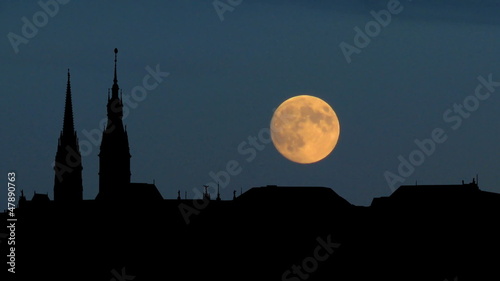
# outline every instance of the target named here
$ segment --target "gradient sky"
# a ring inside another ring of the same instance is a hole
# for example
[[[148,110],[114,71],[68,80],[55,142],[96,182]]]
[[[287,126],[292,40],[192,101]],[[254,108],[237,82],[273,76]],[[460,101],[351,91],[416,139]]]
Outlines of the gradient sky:
[[[71,78],[75,124],[80,141],[90,141],[84,133],[102,131],[100,121],[106,117],[107,90],[113,85],[113,48],[118,48],[118,83],[125,96],[136,86],[140,86],[149,66],[170,74],[137,105],[124,120],[129,133],[132,181],[150,183],[154,181],[164,198],[175,198],[179,189],[191,199],[202,185],[213,181],[208,173],[225,170],[229,160],[238,161],[242,170],[221,191],[222,199],[231,199],[233,191],[267,184],[327,186],[355,205],[369,205],[374,197],[387,196],[392,192],[384,176],[385,170],[398,174],[399,155],[406,159],[417,147],[414,141],[429,138],[435,128],[442,128],[447,137],[405,180],[405,184],[458,184],[463,178],[467,183],[478,173],[480,189],[500,193],[500,125],[498,111],[500,107],[500,87],[486,99],[455,129],[442,117],[445,112],[475,93],[479,75],[500,82],[500,1],[401,1],[402,9],[359,54],[353,54],[351,63],[347,62],[339,46],[343,42],[354,45],[355,27],[364,28],[373,18],[370,12],[386,9],[388,1],[309,1],[244,1],[221,19],[210,1],[70,1],[59,8],[26,44],[20,44],[16,53],[7,36],[11,32],[22,36],[23,16],[33,23],[33,16],[43,10],[36,1],[1,1],[0,6],[0,42],[2,101],[1,169],[6,183],[8,170],[17,171],[17,185],[31,198],[33,192],[46,193],[53,199],[54,173],[52,169],[59,134],[62,128],[67,67],[71,69]],[[239,145],[269,126],[273,111],[284,100],[299,94],[318,96],[328,102],[337,113],[341,126],[340,139],[333,153],[321,162],[308,165],[292,163],[279,154],[272,144],[266,144],[251,162],[237,150]],[[98,146],[92,146],[83,160],[84,199],[94,199],[98,191]],[[4,199],[0,207],[7,207]]]

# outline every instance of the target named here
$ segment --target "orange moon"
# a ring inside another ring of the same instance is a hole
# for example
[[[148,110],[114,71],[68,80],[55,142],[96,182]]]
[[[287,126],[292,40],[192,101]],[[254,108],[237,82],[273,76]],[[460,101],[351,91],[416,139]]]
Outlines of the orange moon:
[[[313,96],[305,95],[299,95],[286,100],[275,110],[271,122],[271,137],[274,145],[279,152],[286,158],[296,163],[307,164],[318,162],[328,156],[334,149],[338,141],[340,133],[340,126],[339,121],[335,112],[330,105],[321,99]]]

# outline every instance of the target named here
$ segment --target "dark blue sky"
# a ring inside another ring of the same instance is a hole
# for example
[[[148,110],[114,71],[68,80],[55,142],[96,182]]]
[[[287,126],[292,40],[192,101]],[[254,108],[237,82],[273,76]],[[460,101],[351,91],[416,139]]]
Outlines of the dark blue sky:
[[[369,205],[374,197],[387,196],[392,192],[384,176],[385,171],[401,176],[397,169],[401,158],[421,161],[411,174],[402,176],[407,184],[455,184],[479,174],[481,189],[500,193],[498,170],[500,163],[500,127],[498,111],[500,107],[500,86],[488,96],[486,87],[480,89],[482,100],[474,96],[480,77],[500,82],[500,25],[498,1],[400,1],[400,10],[348,63],[339,45],[343,42],[355,46],[356,26],[363,30],[374,19],[370,12],[385,9],[390,1],[351,1],[347,4],[337,4],[332,1],[244,1],[221,19],[210,1],[72,1],[58,5],[58,11],[48,15],[36,1],[3,1],[0,5],[0,27],[3,38],[0,42],[2,101],[1,169],[5,174],[12,169],[18,173],[17,185],[31,198],[34,191],[53,195],[54,174],[52,167],[62,124],[67,67],[71,69],[71,77],[75,123],[80,141],[90,144],[102,129],[101,120],[106,117],[107,90],[111,87],[113,76],[113,48],[118,48],[118,81],[124,95],[130,96],[134,87],[143,85],[148,66],[170,74],[138,101],[132,99],[130,113],[124,120],[128,130],[132,157],[132,182],[155,182],[164,198],[175,198],[179,189],[191,198],[197,194],[192,190],[212,181],[210,174],[225,170],[228,162],[237,161],[241,169],[221,191],[223,199],[231,199],[233,191],[267,184],[329,186],[353,204]],[[293,164],[280,155],[271,143],[263,144],[250,162],[249,155],[238,152],[238,146],[268,127],[274,110],[282,101],[299,94],[314,95],[327,101],[337,113],[341,127],[340,139],[334,152],[323,161],[309,165]],[[83,153],[84,199],[93,199],[98,193],[98,146],[88,145]],[[447,138],[428,155],[419,152],[415,140],[430,139],[435,128],[440,128]],[[23,36],[23,16],[32,24],[35,19],[40,26],[15,48],[8,38]],[[464,112],[458,112],[454,105],[461,106],[466,101]]]

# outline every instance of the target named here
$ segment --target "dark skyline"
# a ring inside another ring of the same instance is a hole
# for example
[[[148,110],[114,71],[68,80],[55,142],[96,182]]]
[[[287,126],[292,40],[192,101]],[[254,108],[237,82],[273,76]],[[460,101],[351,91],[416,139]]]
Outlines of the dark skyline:
[[[232,200],[211,200],[204,203],[180,199],[162,200],[146,195],[144,187],[126,200],[88,200],[77,202],[49,201],[45,195],[38,194],[30,201],[22,198],[16,213],[16,248],[10,252],[16,258],[8,263],[9,269],[17,273],[8,275],[13,280],[71,276],[75,280],[110,280],[111,276],[125,280],[152,280],[157,278],[174,276],[186,280],[216,279],[221,280],[253,280],[257,279],[290,281],[305,280],[428,280],[432,281],[457,280],[495,280],[499,277],[498,257],[493,254],[500,250],[499,229],[495,225],[500,205],[500,194],[482,191],[474,181],[455,185],[412,185],[399,187],[391,196],[376,198],[370,207],[354,206],[330,188],[313,186],[272,186],[254,187]],[[179,205],[193,209],[210,201],[201,212],[190,214],[188,222],[184,213],[179,212]],[[115,195],[127,192],[124,185]],[[0,213],[2,220],[9,218],[6,213]],[[0,247],[8,253],[4,242]],[[143,204],[137,208],[138,199]],[[2,255],[5,264],[7,257]]]
[[[1,140],[4,172],[16,170],[20,187],[29,197],[34,191],[54,197],[52,165],[62,124],[67,68],[71,69],[75,127],[81,142],[87,141],[88,146],[82,148],[83,199],[94,199],[98,192],[98,151],[106,113],[107,90],[112,84],[113,57],[111,51],[116,47],[120,50],[119,69],[120,87],[128,98],[125,122],[129,132],[132,182],[155,183],[164,198],[176,198],[178,189],[190,197],[201,195],[202,185],[215,182],[209,174],[227,170],[228,162],[237,161],[242,170],[221,191],[222,199],[232,199],[233,191],[267,184],[329,186],[354,205],[369,205],[374,197],[388,195],[392,192],[383,175],[387,171],[397,174],[399,155],[406,159],[418,147],[414,141],[432,138],[433,129],[441,128],[448,137],[400,184],[435,184],[456,183],[479,174],[480,186],[485,190],[500,192],[500,183],[497,179],[499,131],[495,110],[500,104],[497,91],[478,103],[477,109],[462,114],[454,109],[474,93],[480,83],[478,77],[500,81],[498,47],[499,24],[493,0],[479,3],[467,1],[435,3],[427,1],[417,3],[400,1],[403,8],[348,64],[338,45],[343,42],[354,44],[355,28],[374,20],[370,12],[385,9],[389,1],[375,4],[364,1],[341,5],[318,0],[313,3],[244,1],[221,19],[211,3],[190,3],[182,1],[137,4],[126,2],[119,6],[111,2],[98,4],[69,1],[58,9],[27,43],[20,44],[17,54],[6,36],[11,32],[22,35],[23,16],[32,22],[35,14],[44,9],[35,2],[2,4],[0,21],[4,39],[0,44],[2,61],[3,109],[0,115],[5,132]],[[271,143],[250,144],[269,123],[274,109],[285,99],[298,94],[315,95],[327,101],[337,113],[343,130],[335,151],[323,161],[310,165],[294,164],[279,155]],[[138,85],[148,90],[132,99],[132,92]],[[145,87],[144,77],[151,76]],[[451,109],[447,120],[442,116]]]

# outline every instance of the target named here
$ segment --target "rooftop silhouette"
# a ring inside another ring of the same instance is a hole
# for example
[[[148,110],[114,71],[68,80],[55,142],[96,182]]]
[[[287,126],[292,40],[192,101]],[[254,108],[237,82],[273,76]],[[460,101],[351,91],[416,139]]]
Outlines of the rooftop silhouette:
[[[452,185],[403,185],[387,197],[374,198],[370,207],[355,206],[327,187],[271,185],[251,188],[228,200],[221,198],[218,188],[216,196],[211,196],[206,188],[202,198],[182,198],[179,189],[177,198],[164,199],[155,184],[131,182],[129,137],[122,120],[122,103],[117,76],[117,48],[115,51],[113,84],[107,100],[108,121],[103,133],[99,156],[99,192],[95,200],[84,200],[82,196],[83,187],[81,174],[83,167],[74,123],[69,69],[62,130],[58,140],[55,168],[54,200],[44,193],[35,193],[29,201],[22,192],[16,214],[16,276],[17,280],[52,279],[89,280],[153,280],[164,279],[197,280],[450,280],[499,280],[500,229],[496,226],[500,209],[500,194],[482,191],[476,181]],[[8,250],[7,243],[1,243],[2,252]],[[6,212],[1,214],[3,222],[8,220]]]

